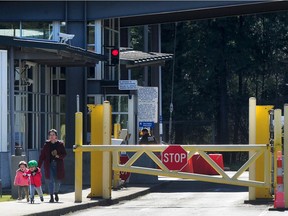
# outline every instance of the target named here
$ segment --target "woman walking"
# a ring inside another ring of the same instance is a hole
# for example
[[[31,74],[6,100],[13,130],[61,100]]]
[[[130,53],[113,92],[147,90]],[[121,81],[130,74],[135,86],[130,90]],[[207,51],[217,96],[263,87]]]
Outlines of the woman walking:
[[[41,151],[38,163],[40,168],[44,162],[44,170],[46,182],[48,183],[50,198],[49,202],[54,203],[54,199],[57,203],[59,201],[59,197],[58,195],[60,188],[61,183],[65,176],[64,162],[63,158],[64,159],[67,153],[66,152],[64,144],[62,141],[58,140],[58,136],[57,131],[58,130],[52,129],[48,131],[48,139],[45,143]],[[55,200],[53,196],[53,195],[55,195]]]

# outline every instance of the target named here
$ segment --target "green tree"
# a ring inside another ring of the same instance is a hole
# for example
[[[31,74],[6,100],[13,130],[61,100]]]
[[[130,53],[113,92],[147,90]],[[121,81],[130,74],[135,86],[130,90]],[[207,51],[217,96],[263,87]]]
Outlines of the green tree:
[[[207,140],[207,134],[211,134],[211,129],[204,122],[216,123],[216,143],[248,143],[248,103],[249,97],[256,96],[258,104],[271,104],[281,108],[287,100],[287,62],[287,12],[231,17],[207,20],[182,22],[177,24],[177,39],[175,56],[174,101],[173,121],[192,125],[193,121],[203,126],[187,133],[180,124],[175,124],[175,141],[185,143],[200,143]],[[170,62],[165,69],[163,80],[163,113],[164,119],[169,120],[169,108],[171,89],[171,75],[174,65]],[[175,34],[175,24],[164,24],[162,28],[162,51],[173,53],[173,42]]]

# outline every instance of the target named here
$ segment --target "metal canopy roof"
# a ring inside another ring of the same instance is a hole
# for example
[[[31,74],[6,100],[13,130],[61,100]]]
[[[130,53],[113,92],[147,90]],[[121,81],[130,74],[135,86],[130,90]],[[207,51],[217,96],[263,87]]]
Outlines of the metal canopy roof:
[[[134,5],[135,8],[129,8],[128,11],[133,11],[125,16],[120,16],[120,23],[121,27],[137,26],[142,25],[165,23],[177,22],[191,20],[208,19],[212,18],[232,16],[271,12],[282,11],[288,10],[288,1],[276,0],[243,0],[239,1],[235,0],[225,1],[212,1],[175,1],[139,2],[138,1],[139,5]],[[131,13],[136,10],[138,14],[135,11],[134,14]],[[118,9],[119,11],[119,4]]]
[[[46,65],[51,66],[60,66],[67,67],[78,66],[80,67],[93,66],[100,61],[106,61],[106,58],[102,55],[91,52],[84,49],[66,44],[53,41],[49,40],[43,40],[22,38],[6,36],[0,36],[0,49],[4,49],[9,50],[10,47],[14,47],[14,58],[16,59],[27,60]]]
[[[137,51],[132,49],[133,48],[125,48],[121,47],[120,50],[120,63],[126,65],[127,68],[137,67],[144,66],[159,65],[164,64],[166,60],[170,60],[173,58],[173,54],[166,53],[148,52]]]

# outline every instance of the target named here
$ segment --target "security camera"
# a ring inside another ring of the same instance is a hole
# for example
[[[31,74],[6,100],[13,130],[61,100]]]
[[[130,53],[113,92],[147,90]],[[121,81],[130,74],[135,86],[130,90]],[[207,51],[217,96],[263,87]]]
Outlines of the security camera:
[[[59,33],[60,41],[62,43],[66,43],[68,40],[72,40],[73,39],[75,35],[73,34],[71,34]]]
[[[38,64],[37,63],[29,61],[25,61],[24,64],[26,66],[29,68],[34,67]]]

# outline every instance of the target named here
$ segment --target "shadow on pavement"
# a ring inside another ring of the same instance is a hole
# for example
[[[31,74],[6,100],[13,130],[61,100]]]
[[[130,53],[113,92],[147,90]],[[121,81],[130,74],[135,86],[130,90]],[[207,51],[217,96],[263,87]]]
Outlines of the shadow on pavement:
[[[172,181],[168,184],[153,190],[153,192],[162,192],[164,193],[169,192],[173,193],[174,192],[248,192],[248,187],[230,185],[205,182],[197,181],[186,181],[179,180],[175,181]]]

